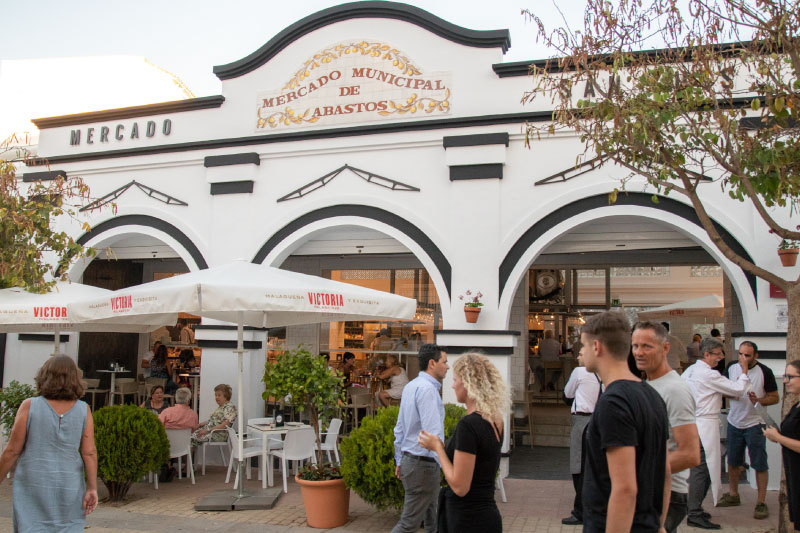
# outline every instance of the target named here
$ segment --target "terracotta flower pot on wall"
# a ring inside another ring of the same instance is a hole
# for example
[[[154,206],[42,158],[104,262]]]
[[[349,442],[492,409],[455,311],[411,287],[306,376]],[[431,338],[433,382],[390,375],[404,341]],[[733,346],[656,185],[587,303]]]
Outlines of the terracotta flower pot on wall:
[[[789,248],[787,249],[778,249],[778,254],[780,258],[781,262],[784,267],[790,267],[795,265],[797,260],[798,252],[798,248]]]
[[[343,526],[348,520],[350,491],[346,486],[343,479],[320,481],[311,481],[301,480],[298,474],[295,479],[300,485],[306,512],[308,527],[327,529]]]
[[[481,311],[481,307],[477,307],[465,306],[464,309],[467,323],[476,323],[479,315]]]

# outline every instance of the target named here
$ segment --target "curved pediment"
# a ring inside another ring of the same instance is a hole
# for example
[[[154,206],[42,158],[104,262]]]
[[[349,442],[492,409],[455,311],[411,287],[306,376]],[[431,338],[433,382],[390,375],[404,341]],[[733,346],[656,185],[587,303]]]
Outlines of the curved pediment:
[[[420,8],[400,3],[381,1],[366,1],[344,4],[323,10],[302,19],[280,32],[257,51],[237,61],[224,65],[215,66],[213,70],[219,79],[224,80],[238,77],[253,71],[263,65],[296,40],[320,28],[345,20],[363,18],[380,18],[400,20],[416,25],[453,42],[468,46],[484,48],[501,47],[504,53],[510,46],[509,30],[480,31],[467,29],[448,22]]]

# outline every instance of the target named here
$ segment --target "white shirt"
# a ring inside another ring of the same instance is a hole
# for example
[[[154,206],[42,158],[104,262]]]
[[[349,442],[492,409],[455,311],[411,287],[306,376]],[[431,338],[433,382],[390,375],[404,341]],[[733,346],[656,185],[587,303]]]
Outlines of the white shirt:
[[[154,354],[150,349],[142,355],[142,361],[149,361],[153,358]],[[150,367],[146,368],[139,368],[144,378],[149,378],[151,374]]]
[[[583,366],[578,366],[573,371],[564,389],[564,396],[568,398],[575,398],[571,408],[571,413],[593,413],[600,391],[600,382],[595,373],[590,373]]]
[[[727,418],[728,422],[735,427],[739,429],[746,429],[763,423],[762,419],[755,410],[752,403],[749,399],[747,393],[743,393],[730,401],[730,411]],[[763,398],[766,394],[765,386],[766,382],[763,367],[759,362],[753,368],[749,369],[747,374],[751,384],[750,391],[754,392],[757,398]],[[741,374],[741,365],[737,364],[731,365],[728,369],[728,374],[731,379],[737,379]],[[775,382],[774,376],[771,371],[767,369],[771,376],[771,389],[777,392],[777,386]]]
[[[694,396],[696,403],[696,417],[720,414],[723,395],[737,397],[747,393],[750,387],[750,381],[746,374],[740,375],[736,381],[731,381],[712,368],[703,360],[698,360],[695,364],[689,367],[681,376],[688,384]]]

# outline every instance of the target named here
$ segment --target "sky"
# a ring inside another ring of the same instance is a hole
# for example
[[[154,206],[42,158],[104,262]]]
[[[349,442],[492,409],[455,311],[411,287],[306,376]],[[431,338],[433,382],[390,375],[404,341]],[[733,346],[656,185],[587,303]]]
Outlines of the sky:
[[[343,2],[332,0],[125,0],[30,0],[15,3],[0,32],[0,60],[109,55],[141,55],[180,78],[198,96],[220,94],[221,83],[212,72],[213,66],[230,63],[252,53],[287,26],[308,15]],[[415,5],[459,26],[481,30],[508,29],[511,33],[511,47],[503,60],[508,62],[537,59],[552,56],[535,38],[535,26],[520,14],[523,7],[533,9],[549,26],[563,25],[561,15],[551,0],[407,0],[408,4]],[[578,25],[582,19],[584,0],[558,0],[558,4],[571,25]]]

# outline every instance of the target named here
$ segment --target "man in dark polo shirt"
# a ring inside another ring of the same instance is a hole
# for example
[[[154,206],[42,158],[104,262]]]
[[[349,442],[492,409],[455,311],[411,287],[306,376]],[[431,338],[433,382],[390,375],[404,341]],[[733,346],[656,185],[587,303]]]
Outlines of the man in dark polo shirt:
[[[586,434],[586,457],[583,492],[583,532],[653,532],[663,527],[670,496],[669,465],[667,458],[667,446],[669,427],[665,404],[656,390],[633,375],[628,368],[627,360],[631,344],[630,328],[626,318],[620,313],[606,312],[588,318],[581,331],[582,351],[587,371],[596,372],[606,388],[598,401]]]

